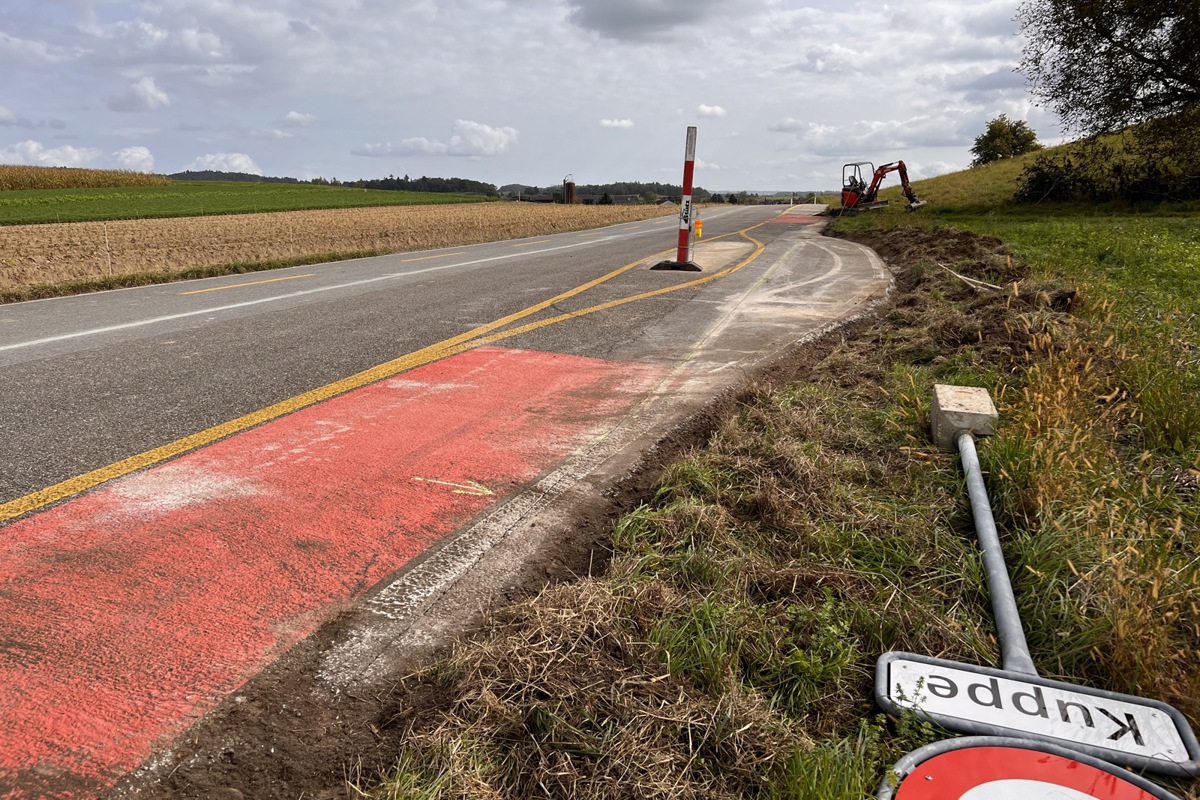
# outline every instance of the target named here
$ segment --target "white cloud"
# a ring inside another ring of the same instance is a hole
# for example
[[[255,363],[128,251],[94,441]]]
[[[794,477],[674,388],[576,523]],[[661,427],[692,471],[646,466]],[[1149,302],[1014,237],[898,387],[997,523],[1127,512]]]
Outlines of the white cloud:
[[[705,161],[702,159],[697,158],[695,161],[695,167],[700,170],[720,171],[722,169],[719,164]]]
[[[101,156],[101,151],[94,148],[77,148],[70,146],[47,149],[42,143],[32,140],[27,140],[11,146],[0,149],[0,162],[19,165],[42,166],[82,167],[89,165]]]
[[[55,119],[51,120],[32,120],[19,116],[10,109],[4,106],[0,106],[0,127],[16,127],[28,129],[42,129],[46,128],[57,129],[62,129],[66,126],[63,121]]]
[[[968,165],[965,160],[963,162],[955,163],[944,161],[921,162],[915,161],[905,162],[912,179],[928,178],[959,170],[965,169]]]
[[[238,172],[262,176],[263,172],[250,156],[243,153],[216,153],[201,156],[193,160],[184,170],[189,171],[207,171]]]
[[[456,174],[489,182],[548,185],[572,169],[586,183],[674,175],[684,125],[702,123],[701,154],[721,166],[723,188],[772,188],[786,176],[826,175],[816,186],[837,185],[842,162],[855,160],[966,163],[972,138],[998,113],[1029,120],[1047,142],[1056,135],[1054,115],[1035,107],[1015,68],[1023,43],[1012,17],[1022,0],[908,0],[883,4],[824,0],[414,0],[410,2],[307,0],[113,0],[15,0],[0,24],[0,147],[23,137],[42,141],[65,162],[98,147],[97,163],[112,164],[112,153],[132,142],[147,146],[161,166],[179,167],[203,153],[255,153],[269,143],[270,167],[285,176],[359,176],[365,154],[394,158],[389,168],[430,175],[446,174],[448,155],[476,159]],[[114,123],[112,109],[133,112],[123,117],[144,120],[135,129]],[[741,136],[726,130],[736,117]]]
[[[817,74],[834,74],[858,71],[863,64],[862,53],[853,48],[836,43],[826,44],[819,43],[808,46],[799,54],[799,58],[781,69],[786,72],[797,72]]]
[[[727,116],[727,110],[721,106],[717,105],[707,105],[701,104],[696,111],[700,117],[713,118],[720,118]]]
[[[309,114],[293,111],[289,111],[283,120],[281,124],[286,127],[311,127],[316,121],[317,117],[313,114]]]
[[[810,123],[805,123],[799,120],[789,117],[785,117],[782,121],[768,125],[768,130],[772,132],[797,133],[806,130]]]
[[[448,143],[452,154],[461,155],[499,155],[504,153],[517,141],[519,133],[513,127],[494,128],[485,124],[458,119],[455,124],[455,134]]]
[[[423,155],[428,156],[462,156],[471,157],[503,155],[517,142],[519,132],[511,127],[496,128],[483,123],[460,119],[455,122],[453,135],[444,141],[418,137],[406,139],[394,146],[391,142],[368,144],[352,150],[352,154],[363,156]]]
[[[15,64],[29,64],[33,63],[52,64],[66,62],[79,55],[79,51],[73,48],[60,46],[30,38],[21,38],[13,34],[12,29],[0,32],[0,64],[10,61]],[[6,28],[11,24],[6,12]],[[19,14],[13,13],[13,22]]]
[[[170,106],[170,97],[157,86],[153,77],[149,76],[144,76],[129,87],[127,91],[109,98],[108,105],[109,110],[121,112],[134,112],[151,111]]]
[[[769,126],[770,131],[795,134],[798,141],[807,150],[821,156],[834,156],[904,150],[920,147],[951,147],[968,143],[972,135],[968,129],[977,114],[960,109],[947,108],[937,115],[924,114],[897,120],[850,120],[834,125],[811,122],[806,123],[789,118]]]
[[[139,172],[152,173],[154,169],[154,158],[150,150],[143,146],[130,146],[122,149],[113,154],[119,168]]]

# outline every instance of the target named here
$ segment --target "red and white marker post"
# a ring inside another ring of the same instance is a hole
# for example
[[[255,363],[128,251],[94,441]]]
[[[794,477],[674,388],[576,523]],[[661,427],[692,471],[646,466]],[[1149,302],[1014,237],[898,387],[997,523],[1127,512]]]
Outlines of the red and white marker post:
[[[687,128],[687,134],[680,217],[679,242],[677,260],[682,263],[691,261],[691,247],[692,205],[695,154],[697,134],[697,128],[693,126]]]
[[[651,268],[665,270],[702,271],[691,259],[691,240],[694,220],[693,197],[692,199],[697,131],[696,126],[688,126],[687,131],[684,171],[680,212],[677,259],[673,262],[664,261]]]

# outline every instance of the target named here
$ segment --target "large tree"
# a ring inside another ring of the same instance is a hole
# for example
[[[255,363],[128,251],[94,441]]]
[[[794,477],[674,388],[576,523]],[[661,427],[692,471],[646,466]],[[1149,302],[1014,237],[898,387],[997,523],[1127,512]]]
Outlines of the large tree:
[[[976,138],[971,151],[975,157],[971,164],[972,168],[1001,159],[1013,157],[1041,149],[1042,145],[1038,143],[1036,133],[1022,120],[1009,120],[1006,115],[1002,114],[990,121],[985,132]]]
[[[1067,128],[1088,135],[1116,130],[1132,124],[1175,115],[1200,105],[1200,0],[1027,0],[1020,7],[1017,18],[1027,39],[1020,68],[1030,79],[1035,95],[1059,114]]]

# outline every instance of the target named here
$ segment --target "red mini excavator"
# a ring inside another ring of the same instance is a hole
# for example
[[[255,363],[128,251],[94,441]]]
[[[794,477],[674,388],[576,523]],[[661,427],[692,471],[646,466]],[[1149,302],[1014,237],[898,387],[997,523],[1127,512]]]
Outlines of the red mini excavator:
[[[855,162],[846,164],[843,169],[842,214],[853,214],[863,210],[879,209],[888,205],[888,201],[876,199],[883,178],[890,172],[899,171],[903,192],[908,201],[906,208],[911,211],[923,206],[928,203],[919,199],[909,183],[906,165],[902,160],[882,165],[877,170],[872,162]],[[864,178],[864,166],[867,173],[872,175],[869,187]]]

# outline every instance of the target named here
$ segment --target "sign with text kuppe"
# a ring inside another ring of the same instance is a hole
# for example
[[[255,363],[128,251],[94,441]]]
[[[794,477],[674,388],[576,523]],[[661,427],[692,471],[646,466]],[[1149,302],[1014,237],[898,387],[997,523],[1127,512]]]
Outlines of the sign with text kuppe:
[[[1045,679],[1038,677],[893,651],[881,657],[877,666],[876,699],[889,714],[909,710],[949,729],[983,734],[1025,737],[1062,744],[1106,760],[1163,773],[1182,776],[1195,776],[1200,769],[1200,748],[1185,718],[1177,710],[1163,703]]]

